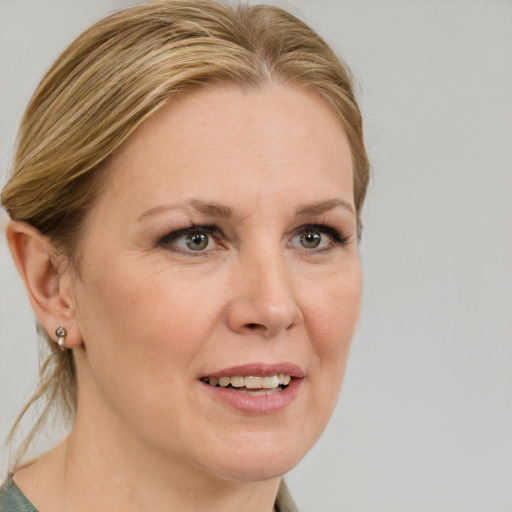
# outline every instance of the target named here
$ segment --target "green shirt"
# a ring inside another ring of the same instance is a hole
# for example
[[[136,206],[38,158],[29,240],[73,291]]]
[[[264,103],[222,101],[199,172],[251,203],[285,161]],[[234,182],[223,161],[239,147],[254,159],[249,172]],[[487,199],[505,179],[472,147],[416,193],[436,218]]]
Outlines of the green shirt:
[[[28,500],[14,482],[11,476],[3,485],[0,489],[0,512],[37,512],[37,510]]]
[[[38,512],[17,486],[11,476],[3,485],[0,489],[0,512]],[[281,482],[275,504],[275,512],[299,512],[283,480]]]

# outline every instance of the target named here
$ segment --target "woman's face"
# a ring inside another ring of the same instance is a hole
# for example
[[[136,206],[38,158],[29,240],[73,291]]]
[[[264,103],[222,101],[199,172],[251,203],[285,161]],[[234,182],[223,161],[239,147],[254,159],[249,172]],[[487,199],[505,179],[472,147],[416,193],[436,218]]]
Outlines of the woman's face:
[[[153,453],[175,464],[227,478],[258,480],[279,476],[293,467],[319,437],[335,405],[360,308],[361,278],[356,237],[351,153],[344,130],[321,98],[302,90],[271,86],[257,91],[244,91],[233,86],[199,90],[154,115],[128,139],[109,162],[104,185],[97,204],[87,219],[78,272],[72,290],[78,328],[84,345],[76,350],[79,384],[79,411],[76,425],[94,425],[96,432],[128,448],[126,453]]]

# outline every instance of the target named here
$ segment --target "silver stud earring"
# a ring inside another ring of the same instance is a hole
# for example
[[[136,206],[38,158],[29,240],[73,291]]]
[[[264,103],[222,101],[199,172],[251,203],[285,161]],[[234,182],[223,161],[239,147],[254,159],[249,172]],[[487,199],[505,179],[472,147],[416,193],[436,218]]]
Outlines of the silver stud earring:
[[[65,327],[61,326],[57,329],[56,329],[55,333],[58,339],[57,338],[57,343],[61,351],[66,351],[67,349],[65,345],[65,343],[67,335],[67,331]]]

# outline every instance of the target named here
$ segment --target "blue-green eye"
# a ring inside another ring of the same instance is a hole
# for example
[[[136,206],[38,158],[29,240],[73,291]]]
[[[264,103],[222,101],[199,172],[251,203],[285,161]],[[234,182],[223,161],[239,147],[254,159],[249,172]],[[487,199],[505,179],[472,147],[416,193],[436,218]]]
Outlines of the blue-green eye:
[[[194,226],[169,233],[160,240],[158,245],[171,249],[187,253],[195,252],[196,253],[206,252],[211,249],[215,243],[215,236],[218,230],[215,226],[209,226]]]
[[[330,226],[319,224],[303,226],[295,233],[297,233],[292,240],[292,244],[302,249],[305,249],[311,251],[319,251],[337,246],[345,245],[348,241],[348,237],[341,233],[336,229]]]
[[[193,251],[201,251],[207,248],[209,244],[210,239],[209,235],[201,232],[194,232],[196,233],[191,233],[184,237],[187,248]]]
[[[319,247],[322,241],[322,236],[320,233],[312,231],[305,231],[299,235],[300,242],[303,247],[307,249],[314,249]]]

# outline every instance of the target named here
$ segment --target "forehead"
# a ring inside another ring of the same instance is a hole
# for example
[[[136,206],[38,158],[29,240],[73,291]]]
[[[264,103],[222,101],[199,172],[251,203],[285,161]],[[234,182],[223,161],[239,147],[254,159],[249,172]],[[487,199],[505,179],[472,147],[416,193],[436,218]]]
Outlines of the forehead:
[[[323,185],[330,187],[336,181],[349,195],[348,200],[352,200],[352,161],[350,148],[343,128],[325,100],[316,94],[306,90],[281,86],[270,86],[261,89],[247,90],[234,86],[219,86],[198,90],[163,108],[141,125],[113,156],[107,168],[106,190],[127,189],[132,186],[138,189],[139,194],[164,195],[185,194],[192,183],[204,192],[219,185],[219,180],[236,180],[250,182],[254,190],[289,184],[290,179],[304,183],[309,182],[308,187]],[[227,191],[231,183],[224,182]]]

